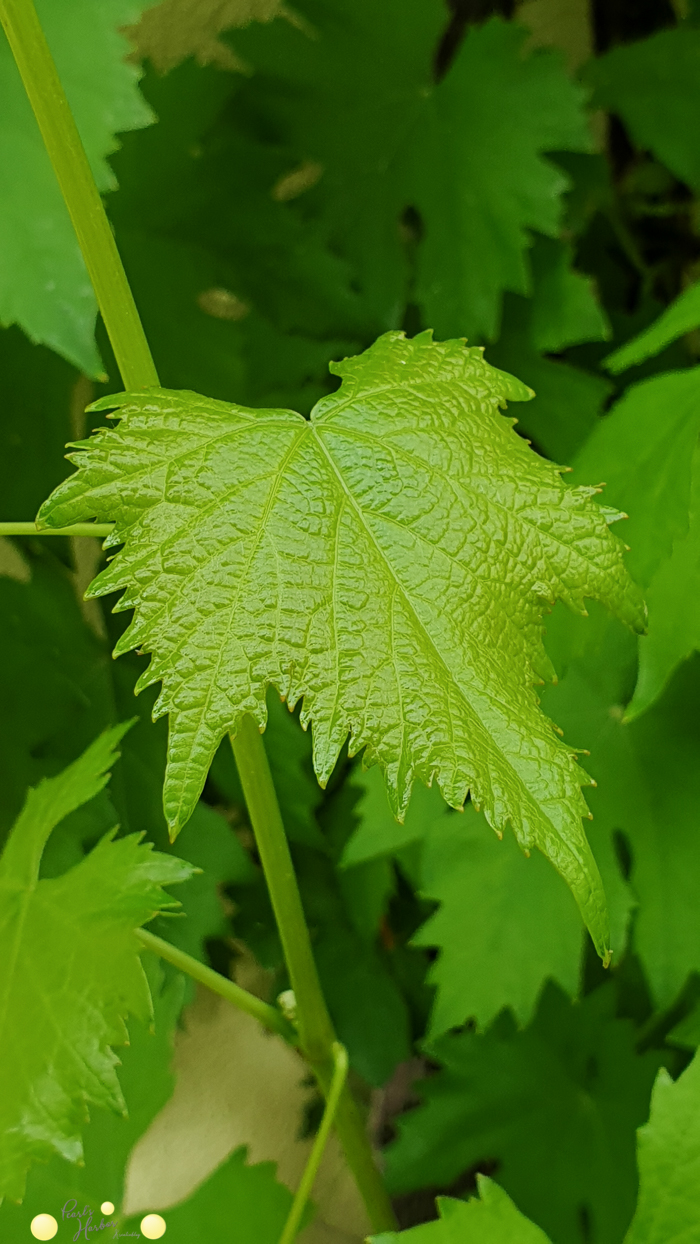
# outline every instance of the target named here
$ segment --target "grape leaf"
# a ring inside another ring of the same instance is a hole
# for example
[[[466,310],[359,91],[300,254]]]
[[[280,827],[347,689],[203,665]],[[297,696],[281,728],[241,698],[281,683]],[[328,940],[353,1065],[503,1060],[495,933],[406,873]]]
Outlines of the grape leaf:
[[[584,342],[606,340],[612,333],[604,311],[597,301],[593,284],[590,278],[575,270],[572,265],[573,249],[552,238],[539,237],[532,250],[533,279],[534,285],[532,303],[531,328],[532,345],[541,353],[558,353],[568,346]]]
[[[687,534],[676,540],[669,560],[661,565],[650,585],[647,594],[649,605],[649,634],[639,643],[639,674],[633,697],[627,709],[627,717],[631,720],[649,708],[661,694],[677,666],[700,647],[700,449],[697,444],[691,458],[692,474],[688,527]]]
[[[482,1175],[477,1175],[478,1198],[472,1198],[467,1202],[439,1196],[436,1203],[440,1216],[439,1221],[418,1226],[399,1233],[392,1232],[370,1237],[372,1244],[389,1244],[393,1241],[403,1240],[408,1244],[549,1244],[548,1239],[538,1227],[522,1215],[507,1195],[496,1183]]]
[[[498,20],[470,26],[446,75],[435,84],[432,59],[446,17],[443,5],[420,0],[376,6],[368,0],[303,1],[302,10],[313,30],[276,23],[268,28],[251,28],[236,35],[235,46],[257,71],[241,95],[266,130],[281,135],[300,160],[312,158],[323,172],[316,187],[305,197],[305,215],[323,219],[336,246],[357,267],[358,283],[378,329],[395,326],[398,307],[407,295],[408,261],[397,223],[407,207],[419,213],[423,236],[418,245],[416,298],[426,319],[442,335],[495,336],[503,289],[528,292],[530,229],[555,237],[560,226],[561,196],[569,181],[543,154],[558,149],[587,150],[590,145],[581,89],[567,77],[560,57],[548,51],[525,54],[526,29]]]
[[[700,326],[700,282],[684,290],[646,330],[634,337],[623,346],[608,356],[604,361],[604,366],[615,375],[658,354],[680,337]]]
[[[658,698],[676,666],[700,645],[700,613],[698,609],[698,579],[700,575],[700,552],[698,518],[700,502],[700,457],[697,446],[700,423],[700,367],[677,372],[665,373],[631,387],[596,429],[576,461],[574,479],[578,483],[606,480],[606,499],[629,512],[629,522],[625,532],[631,546],[629,565],[636,579],[647,586],[648,635],[640,639],[638,682],[626,714],[630,720],[644,711]]]
[[[134,837],[111,841],[107,835],[84,860],[59,878],[38,880],[42,850],[55,824],[104,788],[117,743],[128,727],[121,725],[100,736],[72,766],[31,790],[0,858],[0,919],[8,952],[0,969],[0,1026],[4,1055],[0,1069],[0,1194],[20,1200],[30,1161],[56,1153],[73,1162],[81,1158],[80,1128],[88,1102],[122,1110],[124,1105],[110,1045],[126,1041],[124,1017],[128,1011],[147,1021],[150,1014],[150,997],[132,931],[172,901],[160,886],[189,878],[192,868],[173,857],[154,854]]]
[[[617,47],[590,62],[585,71],[586,80],[594,87],[593,106],[604,107],[621,116],[638,147],[652,151],[672,172],[695,189],[700,188],[700,156],[694,137],[700,123],[700,30],[685,25],[675,29],[661,30],[644,40]]]
[[[351,775],[350,784],[360,795],[355,811],[359,823],[345,845],[341,859],[341,867],[345,869],[384,856],[394,854],[407,844],[423,837],[433,823],[445,810],[445,804],[436,786],[427,787],[420,784],[414,788],[403,822],[399,822],[393,814],[381,772],[376,766],[367,770],[360,768]]]
[[[93,515],[117,521],[109,543],[127,545],[91,587],[92,596],[127,588],[116,608],[137,607],[116,652],[138,646],[155,654],[139,685],[163,681],[156,714],[170,713],[170,744],[163,803],[173,836],[190,816],[218,743],[247,710],[264,726],[266,685],[271,682],[292,705],[303,696],[302,725],[314,720],[314,766],[325,784],[349,732],[351,749],[382,765],[395,813],[404,814],[414,780],[437,781],[447,801],[460,807],[469,791],[498,831],[509,821],[521,845],[543,849],[570,884],[600,952],[606,949],[603,890],[579,820],[587,809],[579,788],[585,778],[538,709],[532,681],[548,667],[541,643],[542,602],[559,597],[581,611],[586,595],[602,599],[632,626],[644,626],[644,608],[623,567],[621,549],[587,490],[565,490],[558,469],[536,457],[497,412],[506,397],[525,398],[529,391],[458,341],[436,344],[428,332],[410,341],[396,333],[384,335],[366,354],[333,367],[344,378],[340,391],[317,405],[309,422],[292,412],[254,412],[186,394],[155,392],[104,399],[98,409],[119,406],[121,425],[80,444],[79,469],[42,507],[38,522],[56,526]]]
[[[577,483],[606,483],[605,497],[607,502],[628,512],[629,520],[625,527],[625,539],[630,546],[629,569],[642,584],[648,585],[660,563],[670,555],[674,540],[686,534],[688,527],[693,451],[700,429],[700,367],[664,374],[632,386],[598,425],[575,461],[574,478]]]
[[[653,1091],[649,1121],[638,1131],[638,1155],[640,1187],[637,1209],[624,1244],[696,1244],[700,1237],[700,1098],[700,1055],[696,1055],[692,1062],[675,1083],[663,1068],[659,1073]]]
[[[0,323],[18,323],[32,340],[47,344],[89,375],[98,375],[102,369],[94,340],[96,302],[72,225],[5,35],[0,34],[0,159],[4,172],[0,202]],[[140,72],[125,61],[129,47],[119,29],[138,15],[140,5],[134,0],[105,0],[97,6],[85,0],[37,0],[38,12],[98,185],[103,192],[114,188],[115,180],[106,158],[117,147],[116,133],[148,125],[155,119],[136,88]]]
[[[4,1244],[26,1244],[34,1215],[50,1211],[59,1221],[59,1240],[73,1239],[76,1229],[75,1221],[63,1219],[60,1210],[71,1200],[81,1210],[87,1202],[93,1212],[93,1226],[100,1221],[99,1205],[108,1199],[118,1208],[122,1204],[126,1164],[133,1146],[171,1095],[175,1079],[170,1069],[173,1050],[173,1034],[182,1006],[185,980],[179,973],[171,974],[167,982],[157,960],[147,953],[143,957],[153,1003],[153,1019],[146,1024],[131,1016],[128,1023],[129,1045],[120,1050],[120,1083],[128,1109],[128,1116],[97,1110],[84,1130],[84,1165],[79,1165],[54,1155],[48,1163],[37,1163],[29,1170],[24,1198],[20,1206],[5,1200],[0,1208],[0,1227]]]
[[[598,785],[588,795],[593,818],[591,839],[604,879],[614,930],[613,942],[616,958],[623,949],[631,896],[637,902],[632,937],[653,1001],[661,1009],[672,1006],[690,973],[700,972],[700,845],[697,832],[697,810],[700,794],[699,738],[696,706],[700,688],[700,662],[697,657],[678,673],[662,699],[641,718],[628,723],[624,717],[624,702],[634,681],[636,660],[631,637],[605,617],[592,618],[584,634],[578,620],[560,616],[558,630],[568,632],[568,656],[562,661],[566,637],[550,633],[549,645],[560,677],[557,686],[545,689],[544,704],[569,734],[590,751],[585,764]],[[614,881],[613,858],[606,867],[603,846],[614,856],[613,841],[622,833],[629,859],[629,886]]]
[[[610,1244],[619,1241],[632,1216],[636,1196],[635,1128],[646,1119],[651,1088],[661,1058],[657,1051],[635,1056],[633,1023],[615,1018],[615,989],[606,985],[574,1006],[551,984],[545,990],[533,1023],[519,1033],[502,1016],[485,1035],[466,1032],[441,1038],[430,1045],[430,1057],[441,1063],[441,1070],[417,1086],[424,1104],[398,1118],[399,1139],[387,1150],[387,1182],[393,1194],[425,1186],[445,1187],[462,1174],[486,1161],[498,1163],[498,1181],[521,1210],[556,1240]]]
[[[487,830],[482,817],[469,804],[463,816],[446,815],[431,828],[423,842],[420,867],[422,893],[441,904],[413,938],[415,945],[440,948],[440,955],[431,968],[427,979],[438,987],[428,1035],[433,1038],[474,1018],[480,1027],[487,1027],[503,1007],[510,1006],[522,1025],[529,1022],[546,979],[554,980],[571,995],[577,993],[582,949],[582,923],[569,891],[546,860],[537,854],[527,861],[512,840],[500,844]]]

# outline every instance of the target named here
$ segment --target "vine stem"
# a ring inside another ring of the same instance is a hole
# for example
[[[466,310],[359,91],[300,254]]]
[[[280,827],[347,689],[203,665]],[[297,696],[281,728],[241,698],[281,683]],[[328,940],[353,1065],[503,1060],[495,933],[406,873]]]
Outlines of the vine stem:
[[[57,178],[82,251],[125,388],[135,390],[159,385],[158,376],[103,204],[32,0],[0,0],[0,17]],[[246,717],[233,745],[296,999],[302,1053],[308,1058],[327,1100],[333,1085],[336,1041],[319,982],[291,858],[262,739],[252,719]],[[376,1167],[363,1119],[346,1082],[342,1083],[334,1122],[375,1230],[394,1230],[396,1222],[385,1186]]]
[[[257,1020],[269,1030],[283,1037],[292,1045],[298,1045],[298,1038],[292,1026],[281,1012],[226,977],[203,964],[164,939],[143,928],[139,928],[134,932],[144,948],[152,952],[232,1004]]]
[[[35,522],[0,522],[0,536],[65,536],[69,537],[86,536],[93,536],[97,538],[105,538],[110,534],[113,528],[113,524],[79,523],[64,527],[50,528],[38,528]]]
[[[126,390],[158,386],[158,376],[121,260],[86,154],[32,0],[1,0],[0,18],[35,115],[78,239]]]
[[[299,1230],[304,1212],[322,1159],[347,1077],[348,1067],[348,1058],[346,1048],[337,1041],[333,1047],[334,1069],[331,1083],[322,1120],[314,1141],[311,1152],[296,1193],[279,1244],[293,1244]]]
[[[327,1101],[333,1083],[335,1035],[320,984],[293,864],[267,757],[259,729],[250,715],[245,715],[236,735],[230,738],[262,866],[267,882],[296,1004],[296,1019],[302,1052],[310,1063]],[[336,1129],[375,1230],[395,1230],[396,1221],[386,1189],[375,1164],[364,1121],[346,1082],[341,1091],[335,1117]]]

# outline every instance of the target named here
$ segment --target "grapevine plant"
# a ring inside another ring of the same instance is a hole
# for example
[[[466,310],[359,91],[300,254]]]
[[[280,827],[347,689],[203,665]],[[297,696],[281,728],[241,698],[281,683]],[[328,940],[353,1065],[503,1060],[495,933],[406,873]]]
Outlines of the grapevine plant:
[[[0,1222],[3,1240],[133,1235],[189,1241],[463,1244],[654,1244],[700,1241],[700,1001],[697,702],[700,581],[696,475],[700,416],[697,158],[692,122],[700,111],[700,18],[693,4],[571,13],[556,52],[545,0],[519,6],[319,0],[287,6],[165,0],[142,11],[128,0],[0,0],[3,182],[0,192],[0,314],[7,519],[0,526],[3,651],[3,849],[0,858]],[[133,1191],[174,1110],[172,1051],[186,1049],[208,996],[237,1036],[223,1051],[236,1139],[201,1171],[194,1140],[174,1194]],[[238,1119],[245,1091],[275,1116],[283,1098],[263,1094],[274,1066],[294,1085],[297,1133],[266,1145]],[[234,1061],[255,1051],[260,1079],[247,1087]],[[59,458],[70,420],[69,470]]]

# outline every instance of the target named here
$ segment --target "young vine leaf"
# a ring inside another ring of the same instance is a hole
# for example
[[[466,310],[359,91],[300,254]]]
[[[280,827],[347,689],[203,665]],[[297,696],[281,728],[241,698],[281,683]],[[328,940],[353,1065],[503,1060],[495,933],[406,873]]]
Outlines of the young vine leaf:
[[[0,859],[0,931],[5,952],[0,968],[0,1041],[3,1051],[0,1072],[0,1195],[20,1200],[31,1160],[45,1160],[55,1153],[74,1162],[82,1157],[81,1129],[88,1102],[124,1111],[124,1101],[115,1070],[117,1059],[110,1046],[126,1042],[125,1014],[132,1013],[148,1022],[152,1006],[133,931],[164,907],[176,905],[160,887],[191,877],[191,865],[156,852],[133,836],[113,841],[109,834],[77,865],[58,878],[39,879],[42,852],[51,831],[67,814],[92,799],[104,786],[117,755],[115,748],[128,726],[120,725],[105,732],[69,768],[30,791]]]
[[[371,1244],[388,1244],[403,1240],[407,1244],[549,1244],[549,1239],[540,1228],[521,1214],[507,1194],[493,1181],[482,1175],[477,1174],[478,1198],[470,1198],[468,1202],[446,1197],[438,1197],[436,1203],[440,1217],[438,1221],[427,1223],[400,1233],[388,1233],[371,1237]]]
[[[266,686],[272,683],[291,706],[303,698],[302,724],[313,722],[313,758],[319,781],[326,783],[345,740],[383,770],[395,815],[404,815],[414,781],[437,782],[447,802],[460,808],[469,792],[499,833],[509,822],[523,848],[539,847],[567,878],[601,954],[607,941],[603,888],[580,821],[587,809],[580,790],[584,776],[540,709],[533,683],[549,668],[541,639],[543,612],[557,597],[582,612],[586,596],[598,598],[634,628],[644,626],[644,606],[623,565],[622,549],[588,488],[567,490],[556,467],[535,455],[498,412],[507,398],[525,400],[531,391],[458,340],[434,344],[430,331],[410,340],[393,331],[360,356],[332,366],[343,386],[317,404],[308,421],[292,411],[254,411],[186,393],[153,390],[103,399],[97,409],[118,408],[120,424],[78,445],[78,471],[60,486],[39,512],[41,525],[62,525],[93,516],[116,523],[108,545],[126,545],[89,589],[92,596],[125,590],[116,608],[136,610],[115,652],[137,647],[154,655],[138,686],[163,682],[155,714],[171,714],[164,804],[173,837],[191,815],[219,741],[248,712],[264,727]]]

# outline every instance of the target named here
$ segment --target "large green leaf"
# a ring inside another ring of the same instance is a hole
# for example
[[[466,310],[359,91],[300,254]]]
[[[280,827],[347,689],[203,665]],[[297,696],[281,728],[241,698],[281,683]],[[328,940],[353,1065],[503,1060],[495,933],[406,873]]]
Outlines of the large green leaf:
[[[121,426],[82,443],[78,470],[42,508],[40,522],[54,526],[93,516],[117,521],[109,543],[127,545],[90,588],[94,596],[126,588],[117,608],[137,607],[134,619],[116,647],[121,652],[137,645],[155,654],[139,685],[163,681],[156,713],[170,712],[170,743],[164,802],[173,835],[190,816],[219,741],[249,711],[264,726],[266,685],[271,682],[292,705],[303,696],[302,723],[314,722],[314,764],[321,783],[327,781],[346,737],[385,771],[394,811],[404,813],[414,780],[437,781],[447,801],[461,807],[468,791],[499,832],[510,822],[522,846],[543,849],[570,884],[602,954],[607,941],[602,887],[581,826],[583,775],[538,708],[533,682],[548,666],[541,642],[543,606],[557,597],[581,611],[586,595],[600,599],[633,626],[643,627],[645,610],[624,569],[620,546],[591,500],[591,489],[566,490],[557,469],[534,455],[497,411],[507,397],[524,398],[530,391],[457,341],[435,344],[428,332],[410,341],[397,333],[384,336],[364,355],[334,366],[344,385],[315,407],[310,422],[287,411],[254,412],[183,393],[153,392],[104,400],[99,407],[119,406]]]
[[[478,1197],[465,1202],[443,1197],[437,1199],[439,1221],[419,1226],[400,1233],[389,1233],[371,1237],[372,1244],[387,1244],[402,1240],[407,1244],[549,1244],[546,1236],[538,1227],[522,1215],[504,1191],[490,1179],[477,1175]]]
[[[92,798],[105,786],[125,725],[103,733],[73,765],[31,791],[0,858],[0,922],[6,951],[0,971],[0,1031],[3,1053],[0,1069],[0,1194],[20,1200],[30,1162],[56,1153],[75,1162],[82,1156],[80,1129],[89,1102],[122,1111],[124,1102],[115,1070],[116,1057],[110,1047],[126,1041],[125,1015],[130,1012],[147,1021],[150,1014],[150,997],[132,931],[172,901],[161,886],[189,878],[192,867],[172,857],[155,854],[135,837],[112,841],[108,834],[88,856],[61,877],[38,880],[42,851],[53,828],[68,814]]]
[[[698,1244],[700,1237],[700,1055],[696,1055],[691,1064],[674,1084],[665,1069],[660,1071],[653,1091],[650,1119],[638,1132],[638,1154],[640,1189],[636,1213],[624,1244]]]
[[[94,341],[96,302],[69,217],[6,38],[0,33],[0,163],[4,171],[0,199],[0,323],[18,323],[32,340],[47,344],[89,375],[100,373],[101,365]],[[38,0],[37,8],[100,191],[113,189],[116,181],[106,158],[117,147],[116,133],[150,124],[154,117],[137,90],[138,69],[125,61],[129,46],[119,29],[137,17],[142,6],[135,0],[103,0],[98,6],[85,0]]]
[[[590,63],[585,76],[595,89],[593,102],[621,116],[638,146],[650,150],[680,178],[695,189],[700,188],[700,156],[694,136],[700,122],[700,30],[685,24],[678,28],[659,31],[647,39],[615,48]]]
[[[646,1119],[651,1088],[660,1061],[657,1053],[635,1056],[633,1024],[614,1018],[616,1001],[614,988],[605,986],[574,1006],[553,986],[547,987],[532,1025],[518,1033],[503,1016],[485,1035],[464,1032],[441,1038],[430,1046],[430,1056],[442,1064],[441,1070],[421,1083],[418,1090],[425,1103],[398,1118],[399,1139],[387,1151],[387,1179],[394,1194],[422,1187],[446,1187],[469,1170],[497,1162],[497,1179],[522,1211],[555,1239],[577,1244],[617,1244],[632,1217],[636,1198],[635,1129]]]
[[[323,219],[338,249],[357,266],[359,286],[380,328],[396,326],[398,306],[407,298],[408,261],[398,224],[407,207],[420,214],[416,298],[427,320],[441,334],[496,335],[503,290],[527,292],[531,283],[527,254],[533,229],[555,237],[560,225],[562,193],[569,181],[543,154],[551,150],[585,150],[590,146],[581,90],[566,75],[561,59],[550,52],[525,53],[526,29],[497,20],[469,27],[449,70],[436,84],[432,59],[445,21],[445,7],[436,0],[393,1],[378,7],[369,0],[305,0],[300,7],[309,24],[275,23],[236,34],[235,46],[257,71],[242,95],[262,120],[258,128],[280,134],[298,158],[317,162],[319,182],[305,198],[305,214]]]
[[[539,853],[526,860],[512,840],[500,843],[487,831],[482,818],[469,804],[463,816],[447,815],[432,827],[423,843],[420,868],[422,893],[441,904],[413,939],[415,944],[439,949],[440,953],[427,979],[438,987],[430,1024],[430,1035],[435,1037],[474,1018],[480,1027],[487,1027],[502,1008],[510,1006],[521,1023],[529,1022],[546,979],[556,980],[571,996],[578,991],[582,947],[582,925],[572,897],[549,863]]]

